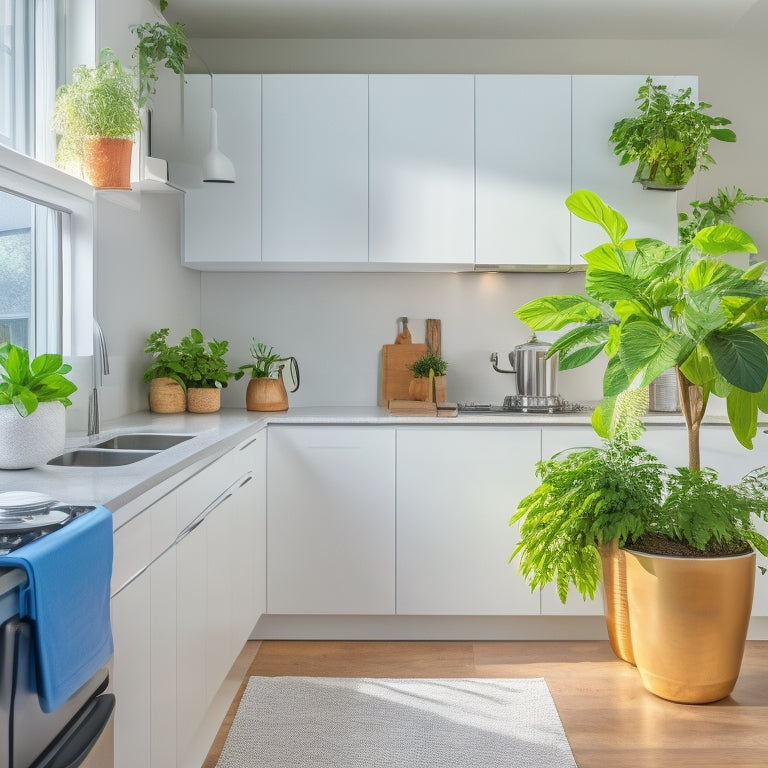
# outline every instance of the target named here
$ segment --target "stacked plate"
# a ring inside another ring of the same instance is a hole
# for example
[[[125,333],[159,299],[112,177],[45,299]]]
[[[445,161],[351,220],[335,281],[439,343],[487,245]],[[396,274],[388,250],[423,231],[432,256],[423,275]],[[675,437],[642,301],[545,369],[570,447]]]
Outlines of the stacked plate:
[[[0,493],[0,531],[14,531],[59,525],[67,521],[71,515],[67,512],[55,509],[57,501],[43,494],[32,492],[21,491]]]

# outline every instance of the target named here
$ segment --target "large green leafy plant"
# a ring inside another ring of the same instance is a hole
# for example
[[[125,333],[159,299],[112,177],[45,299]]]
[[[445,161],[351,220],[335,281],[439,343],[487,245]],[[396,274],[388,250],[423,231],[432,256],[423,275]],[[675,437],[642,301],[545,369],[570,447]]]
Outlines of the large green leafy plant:
[[[732,122],[724,117],[712,117],[704,111],[712,106],[704,102],[697,103],[691,100],[691,88],[670,93],[666,85],[654,83],[650,76],[639,89],[636,100],[638,114],[616,121],[609,140],[614,146],[614,153],[620,157],[620,165],[637,161],[638,169],[635,179],[647,186],[680,188],[685,185],[697,168],[706,169],[715,162],[709,153],[709,140],[714,139],[727,142],[736,142],[736,134],[725,126]]]
[[[66,407],[72,404],[69,396],[78,389],[75,384],[64,376],[72,370],[70,364],[64,364],[60,355],[54,354],[42,354],[30,361],[28,350],[6,342],[0,345],[0,405],[13,405],[21,417],[27,417],[36,410],[39,403],[58,401]]]
[[[717,192],[705,201],[690,201],[691,213],[682,212],[678,213],[678,231],[680,244],[684,245],[690,243],[698,231],[707,227],[725,223],[731,223],[737,207],[756,202],[768,202],[768,198],[744,193],[741,188],[718,188]]]
[[[170,378],[186,389],[185,377],[186,367],[182,350],[179,345],[169,345],[167,339],[170,332],[168,328],[163,328],[157,331],[152,332],[145,342],[144,352],[154,357],[143,373],[144,381],[151,381],[158,378]]]
[[[720,256],[735,252],[753,253],[758,250],[748,234],[728,223],[701,229],[688,245],[673,246],[654,239],[625,240],[627,225],[624,218],[589,190],[575,191],[565,202],[572,214],[602,227],[610,240],[582,256],[587,261],[585,295],[560,295],[538,298],[517,309],[516,316],[536,331],[570,328],[551,346],[550,353],[560,352],[560,369],[577,368],[604,352],[609,356],[603,380],[603,394],[612,397],[634,386],[646,386],[667,368],[676,370],[681,406],[688,430],[688,466],[693,472],[700,469],[699,429],[711,394],[726,398],[728,418],[736,438],[749,449],[756,431],[758,410],[768,412],[768,282],[761,279],[767,265],[764,261],[744,270],[729,265]],[[598,408],[593,422],[599,432],[604,411]]]

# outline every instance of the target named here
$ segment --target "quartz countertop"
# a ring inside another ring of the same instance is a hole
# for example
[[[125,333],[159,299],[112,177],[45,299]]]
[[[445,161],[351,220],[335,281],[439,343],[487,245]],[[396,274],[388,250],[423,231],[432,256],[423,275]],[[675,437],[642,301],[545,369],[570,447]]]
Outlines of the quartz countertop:
[[[140,412],[106,423],[99,434],[91,437],[71,435],[67,440],[67,451],[85,447],[123,433],[150,432],[194,434],[193,438],[135,463],[122,466],[97,468],[50,466],[18,471],[0,470],[0,491],[26,490],[44,493],[67,503],[105,505],[113,512],[141,498],[149,504],[241,442],[270,424],[401,425],[426,426],[470,425],[525,426],[590,426],[590,410],[559,414],[491,414],[463,413],[455,417],[391,416],[383,406],[323,406],[319,407],[296,407],[284,412],[259,413],[238,409],[224,409],[214,414],[158,414]],[[656,414],[646,416],[647,425],[683,425],[681,413]],[[714,416],[706,421],[710,424],[727,424],[727,418]]]

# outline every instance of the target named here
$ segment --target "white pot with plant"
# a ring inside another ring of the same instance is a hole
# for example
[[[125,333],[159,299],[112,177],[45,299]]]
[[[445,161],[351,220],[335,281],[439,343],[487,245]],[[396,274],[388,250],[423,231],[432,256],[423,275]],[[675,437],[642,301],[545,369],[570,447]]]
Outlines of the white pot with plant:
[[[61,355],[43,354],[30,361],[27,350],[6,342],[0,346],[0,469],[13,470],[30,468],[41,465],[63,452],[65,445],[65,407],[72,405],[69,397],[78,387],[64,376],[71,371],[71,365],[63,364]]]

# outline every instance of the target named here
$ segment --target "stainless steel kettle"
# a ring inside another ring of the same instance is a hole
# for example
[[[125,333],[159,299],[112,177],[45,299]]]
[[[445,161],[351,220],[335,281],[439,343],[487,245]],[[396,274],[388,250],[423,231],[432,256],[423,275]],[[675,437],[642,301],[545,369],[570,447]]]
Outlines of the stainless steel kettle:
[[[558,364],[559,360],[558,352],[547,358],[551,344],[539,341],[534,333],[529,341],[515,347],[509,354],[511,369],[507,370],[498,367],[498,353],[492,353],[490,359],[494,370],[501,373],[515,374],[516,388],[518,395],[528,398],[560,399],[557,389]]]

